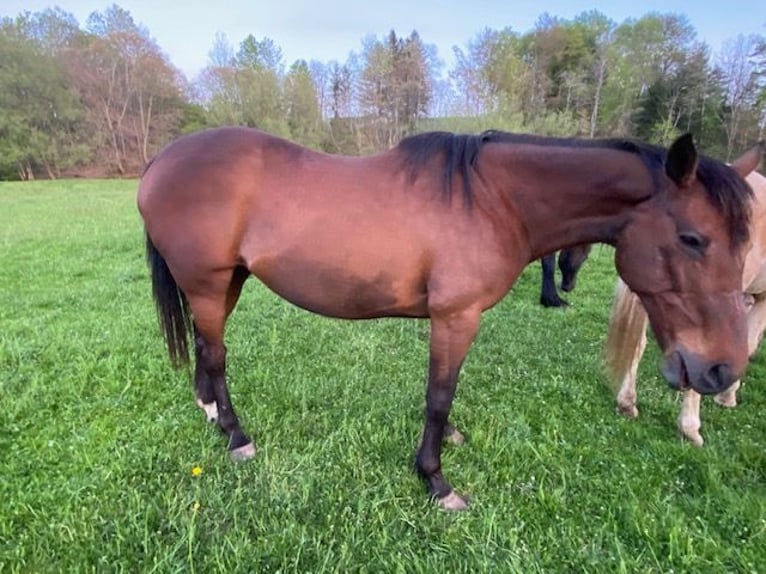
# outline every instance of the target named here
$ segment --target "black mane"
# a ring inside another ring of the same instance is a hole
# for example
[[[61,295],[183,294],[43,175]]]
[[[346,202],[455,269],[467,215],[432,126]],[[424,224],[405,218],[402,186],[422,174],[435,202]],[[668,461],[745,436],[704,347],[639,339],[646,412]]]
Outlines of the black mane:
[[[447,198],[451,197],[454,176],[458,174],[462,178],[463,204],[469,209],[473,202],[473,190],[471,184],[471,171],[482,147],[489,143],[527,144],[532,145],[580,148],[600,148],[621,151],[638,155],[652,175],[655,187],[659,188],[658,178],[663,168],[667,152],[664,148],[635,140],[615,138],[594,139],[549,137],[489,130],[479,134],[459,134],[441,131],[427,132],[404,138],[397,147],[403,152],[405,167],[410,173],[412,180],[427,165],[439,158],[443,163],[443,193]],[[728,221],[731,240],[737,245],[749,239],[750,202],[752,191],[747,184],[732,168],[708,156],[700,155],[697,176],[707,191],[709,199]]]
[[[470,171],[476,160],[480,149],[485,142],[483,135],[458,134],[441,131],[433,131],[419,134],[405,138],[397,146],[403,153],[406,169],[410,172],[410,176],[414,180],[419,171],[437,157],[444,156],[444,169],[443,192],[446,197],[451,197],[453,177],[457,174],[461,176],[463,183],[463,198],[465,206],[471,207],[473,200]]]
[[[707,156],[700,156],[697,172],[697,176],[707,190],[709,199],[725,217],[729,225],[729,234],[734,244],[738,245],[748,241],[750,233],[749,228],[751,212],[751,201],[753,197],[753,192],[748,183],[735,172],[733,168]]]

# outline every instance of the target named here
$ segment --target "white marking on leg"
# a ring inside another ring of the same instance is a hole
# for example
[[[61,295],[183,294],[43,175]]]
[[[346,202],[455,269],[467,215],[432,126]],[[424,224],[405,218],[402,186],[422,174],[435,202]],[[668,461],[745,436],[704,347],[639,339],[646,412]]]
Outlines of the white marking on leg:
[[[637,399],[635,385],[636,374],[632,368],[629,373],[624,378],[617,396],[618,409],[621,414],[628,418],[638,418],[638,410],[636,406]]]
[[[206,414],[207,422],[212,423],[218,421],[218,413],[217,404],[214,400],[212,403],[204,403],[197,397],[196,402],[197,406],[203,410]]]
[[[700,413],[699,415],[701,395],[691,389],[683,392],[683,399],[681,411],[677,422],[679,431],[695,446],[703,446],[704,440],[699,431],[701,426]]]

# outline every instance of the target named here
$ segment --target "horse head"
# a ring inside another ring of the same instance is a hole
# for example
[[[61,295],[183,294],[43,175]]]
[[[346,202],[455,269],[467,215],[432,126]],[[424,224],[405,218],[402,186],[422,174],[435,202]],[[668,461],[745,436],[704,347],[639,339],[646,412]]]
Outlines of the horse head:
[[[662,173],[656,174],[659,190],[633,210],[619,234],[616,244],[616,265],[621,277],[639,297],[647,311],[652,329],[663,352],[663,373],[671,387],[679,390],[689,388],[704,394],[718,393],[726,389],[743,374],[748,361],[746,315],[742,286],[744,257],[749,245],[748,225],[752,192],[743,178],[758,166],[762,153],[760,145],[750,150],[729,166],[698,154],[689,135],[681,137],[668,149]]]

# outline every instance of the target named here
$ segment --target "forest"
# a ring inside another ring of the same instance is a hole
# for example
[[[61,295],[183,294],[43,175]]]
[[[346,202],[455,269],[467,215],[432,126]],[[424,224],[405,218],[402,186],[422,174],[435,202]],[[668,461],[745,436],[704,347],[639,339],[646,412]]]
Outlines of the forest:
[[[136,177],[145,163],[165,144],[182,134],[218,125],[254,126],[325,152],[359,155],[388,148],[409,134],[436,129],[464,132],[498,129],[558,136],[635,138],[663,145],[682,133],[691,131],[703,152],[726,161],[762,137],[766,120],[766,37],[738,35],[714,53],[682,13],[652,13],[618,23],[593,10],[569,20],[542,13],[532,30],[522,32],[507,28],[479,30],[464,46],[453,46],[453,64],[447,68],[433,45],[415,31],[383,31],[379,37],[365,36],[344,62],[307,60],[285,62],[280,47],[271,38],[249,35],[236,42],[219,33],[212,40],[205,69],[188,79],[166,55],[147,29],[119,5],[92,13],[83,24],[60,7],[0,19],[0,180],[23,180],[71,177]]]

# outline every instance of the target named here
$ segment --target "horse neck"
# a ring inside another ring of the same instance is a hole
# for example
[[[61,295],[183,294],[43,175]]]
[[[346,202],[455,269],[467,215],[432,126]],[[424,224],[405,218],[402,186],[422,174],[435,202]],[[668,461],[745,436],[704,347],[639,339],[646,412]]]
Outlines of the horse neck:
[[[598,148],[573,148],[499,144],[485,150],[487,171],[482,175],[498,205],[503,205],[522,221],[526,231],[531,254],[530,261],[557,250],[574,245],[599,242],[613,244],[619,231],[625,224],[632,208],[652,195],[654,191],[652,176],[639,155],[617,150]]]

